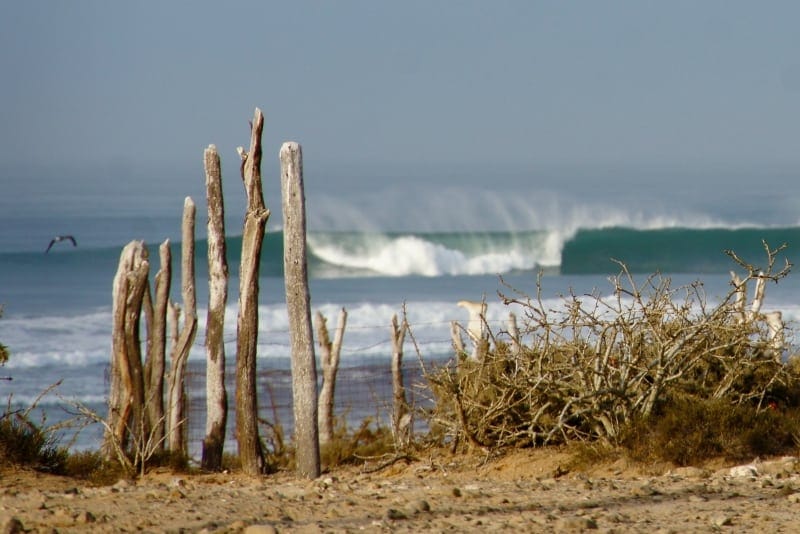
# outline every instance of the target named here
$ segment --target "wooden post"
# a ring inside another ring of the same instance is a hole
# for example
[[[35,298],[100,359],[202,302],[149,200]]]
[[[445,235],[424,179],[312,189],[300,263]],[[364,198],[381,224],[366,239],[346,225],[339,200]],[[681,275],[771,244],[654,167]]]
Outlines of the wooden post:
[[[733,308],[735,313],[736,320],[740,324],[744,323],[747,319],[747,315],[745,311],[746,301],[746,292],[747,290],[746,285],[735,272],[731,271],[730,273],[731,277],[731,283],[734,287],[735,299]]]
[[[784,330],[785,326],[782,319],[782,311],[773,311],[762,314],[768,329],[768,344],[769,348],[774,354],[777,361],[781,361],[782,356],[785,343],[785,339]]]
[[[334,429],[334,398],[336,377],[340,359],[340,353],[347,316],[346,310],[342,307],[339,317],[334,339],[331,344],[325,318],[319,311],[316,315],[318,342],[321,352],[320,358],[323,375],[322,385],[319,393],[318,408],[319,440],[321,446],[333,439]]]
[[[113,323],[111,369],[111,377],[108,420],[111,434],[105,437],[103,448],[106,457],[112,458],[118,449],[127,450],[130,434],[134,432],[134,439],[144,435],[144,389],[139,332],[143,298],[147,284],[149,268],[148,253],[143,241],[132,241],[122,249],[118,269],[113,282],[112,319]]]
[[[471,357],[473,360],[480,361],[486,353],[488,342],[485,321],[487,306],[485,302],[460,300],[457,305],[466,309],[469,313],[469,319],[467,328],[467,332],[473,343],[473,351]]]
[[[521,344],[520,335],[517,322],[517,317],[513,312],[509,312],[508,325],[508,331],[510,339],[511,345],[511,349],[512,353],[516,355],[521,352]]]
[[[183,306],[183,324],[176,344],[171,354],[171,367],[168,390],[168,444],[170,452],[185,454],[187,443],[187,414],[185,410],[185,371],[189,353],[195,338],[197,326],[194,255],[194,243],[196,207],[191,197],[185,198],[182,226],[182,262],[181,275]]]
[[[227,392],[225,386],[225,367],[224,326],[227,297],[228,269],[226,254],[224,211],[220,158],[214,145],[209,145],[204,154],[208,211],[207,237],[208,247],[209,282],[209,301],[206,325],[206,352],[207,356],[206,379],[206,404],[207,412],[205,437],[203,444],[201,467],[207,470],[221,470],[227,420]]]
[[[258,410],[256,388],[256,361],[257,355],[259,278],[261,250],[267,221],[270,213],[264,205],[260,167],[262,155],[261,140],[264,119],[261,110],[256,107],[251,129],[250,150],[246,153],[240,146],[238,150],[242,160],[241,172],[247,197],[247,206],[243,229],[239,281],[239,308],[237,321],[236,398],[236,429],[239,455],[243,472],[250,475],[262,474],[266,466],[258,431]]]
[[[164,384],[166,345],[167,311],[171,281],[171,257],[169,240],[167,239],[159,246],[160,268],[154,278],[155,294],[148,330],[148,352],[145,362],[146,406],[152,442],[157,450],[163,450],[165,433],[164,394]]]
[[[461,327],[457,321],[451,321],[450,323],[451,339],[453,348],[455,352],[459,357],[463,354],[465,354],[465,351],[463,339],[461,335]]]
[[[767,279],[763,275],[763,273],[760,273],[756,280],[753,299],[750,312],[750,317],[753,321],[758,317],[763,303]]]
[[[397,315],[393,315],[391,332],[393,349],[392,356],[393,402],[393,411],[392,428],[396,445],[400,448],[406,447],[410,441],[411,429],[411,416],[406,397],[402,370],[403,348],[405,334],[408,326],[404,319],[402,326],[398,325]]]
[[[296,462],[298,475],[315,479],[320,473],[317,409],[317,378],[310,310],[310,298],[308,284],[306,248],[306,225],[301,146],[294,142],[283,143],[280,151],[284,244],[284,271],[289,327],[293,392],[293,407],[295,424]]]

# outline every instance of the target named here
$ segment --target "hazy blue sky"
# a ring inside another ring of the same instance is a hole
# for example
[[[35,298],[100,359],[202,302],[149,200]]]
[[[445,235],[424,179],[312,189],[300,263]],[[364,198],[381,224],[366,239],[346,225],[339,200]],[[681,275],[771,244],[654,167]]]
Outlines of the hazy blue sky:
[[[139,180],[146,190],[191,194],[202,185],[202,150],[214,142],[222,154],[224,176],[239,190],[236,146],[249,141],[248,122],[256,105],[266,113],[264,178],[274,177],[267,188],[274,201],[280,142],[293,139],[303,144],[308,190],[332,193],[359,189],[364,193],[462,183],[508,191],[565,181],[590,191],[611,175],[619,187],[646,187],[667,181],[721,186],[734,175],[741,184],[790,184],[800,172],[800,3],[793,1],[487,1],[344,1],[340,2],[73,1],[4,2],[0,19],[0,167],[3,195],[24,198],[46,187],[92,192],[129,192],[126,181]]]

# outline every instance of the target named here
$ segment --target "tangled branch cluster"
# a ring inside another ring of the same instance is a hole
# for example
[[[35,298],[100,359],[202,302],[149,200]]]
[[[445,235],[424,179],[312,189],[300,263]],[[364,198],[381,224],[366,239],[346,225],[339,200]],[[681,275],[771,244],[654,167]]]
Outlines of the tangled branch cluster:
[[[494,346],[479,361],[456,357],[445,366],[426,372],[436,400],[430,427],[455,445],[464,440],[484,448],[552,444],[598,439],[617,444],[627,424],[635,419],[652,415],[660,404],[671,399],[721,399],[736,405],[746,404],[765,410],[775,394],[793,383],[793,374],[782,360],[785,345],[780,314],[761,314],[765,282],[783,279],[792,266],[787,262],[779,269],[774,262],[785,246],[773,250],[764,242],[768,265],[762,269],[745,263],[732,252],[727,253],[744,273],[743,278],[733,275],[732,289],[718,303],[710,304],[701,282],[673,289],[670,278],[653,274],[639,284],[621,261],[619,274],[611,279],[614,291],[607,297],[599,293],[566,295],[558,309],[548,309],[542,298],[541,277],[534,297],[511,288],[511,295],[500,295],[505,304],[519,304],[524,311],[521,339],[510,339],[507,331],[490,335]],[[755,283],[755,296],[748,306],[745,295],[749,282]]]

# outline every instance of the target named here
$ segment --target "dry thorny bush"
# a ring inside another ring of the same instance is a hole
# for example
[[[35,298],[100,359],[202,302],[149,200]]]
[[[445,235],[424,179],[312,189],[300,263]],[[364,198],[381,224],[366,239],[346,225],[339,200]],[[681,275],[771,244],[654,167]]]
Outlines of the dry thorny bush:
[[[785,245],[773,250],[764,242],[767,264],[763,269],[746,263],[731,251],[726,252],[744,273],[743,279],[734,274],[730,292],[713,304],[699,281],[673,289],[670,278],[655,273],[639,283],[621,261],[619,274],[610,279],[614,290],[606,297],[595,290],[592,294],[563,296],[560,308],[548,308],[542,298],[541,275],[538,280],[535,297],[509,287],[510,295],[500,294],[504,303],[519,305],[524,312],[520,340],[510,340],[508,332],[489,333],[494,345],[479,361],[458,356],[444,366],[426,372],[436,401],[430,420],[432,432],[455,447],[463,441],[487,449],[506,447],[598,441],[614,445],[621,443],[632,423],[654,418],[668,401],[680,399],[699,403],[710,402],[749,407],[759,413],[774,406],[799,376],[782,359],[785,347],[782,322],[776,329],[773,315],[760,312],[765,282],[777,282],[789,273],[791,263],[776,267],[776,260]],[[755,298],[747,308],[745,294],[749,282],[756,284]]]

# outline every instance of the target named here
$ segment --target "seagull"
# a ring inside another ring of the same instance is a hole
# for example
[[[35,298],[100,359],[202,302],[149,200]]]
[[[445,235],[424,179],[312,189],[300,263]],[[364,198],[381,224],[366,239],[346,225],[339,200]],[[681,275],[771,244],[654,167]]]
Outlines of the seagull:
[[[66,240],[71,241],[74,247],[78,246],[75,239],[72,235],[58,235],[53,238],[50,242],[45,252],[45,253],[49,252],[49,251],[54,244]]]

